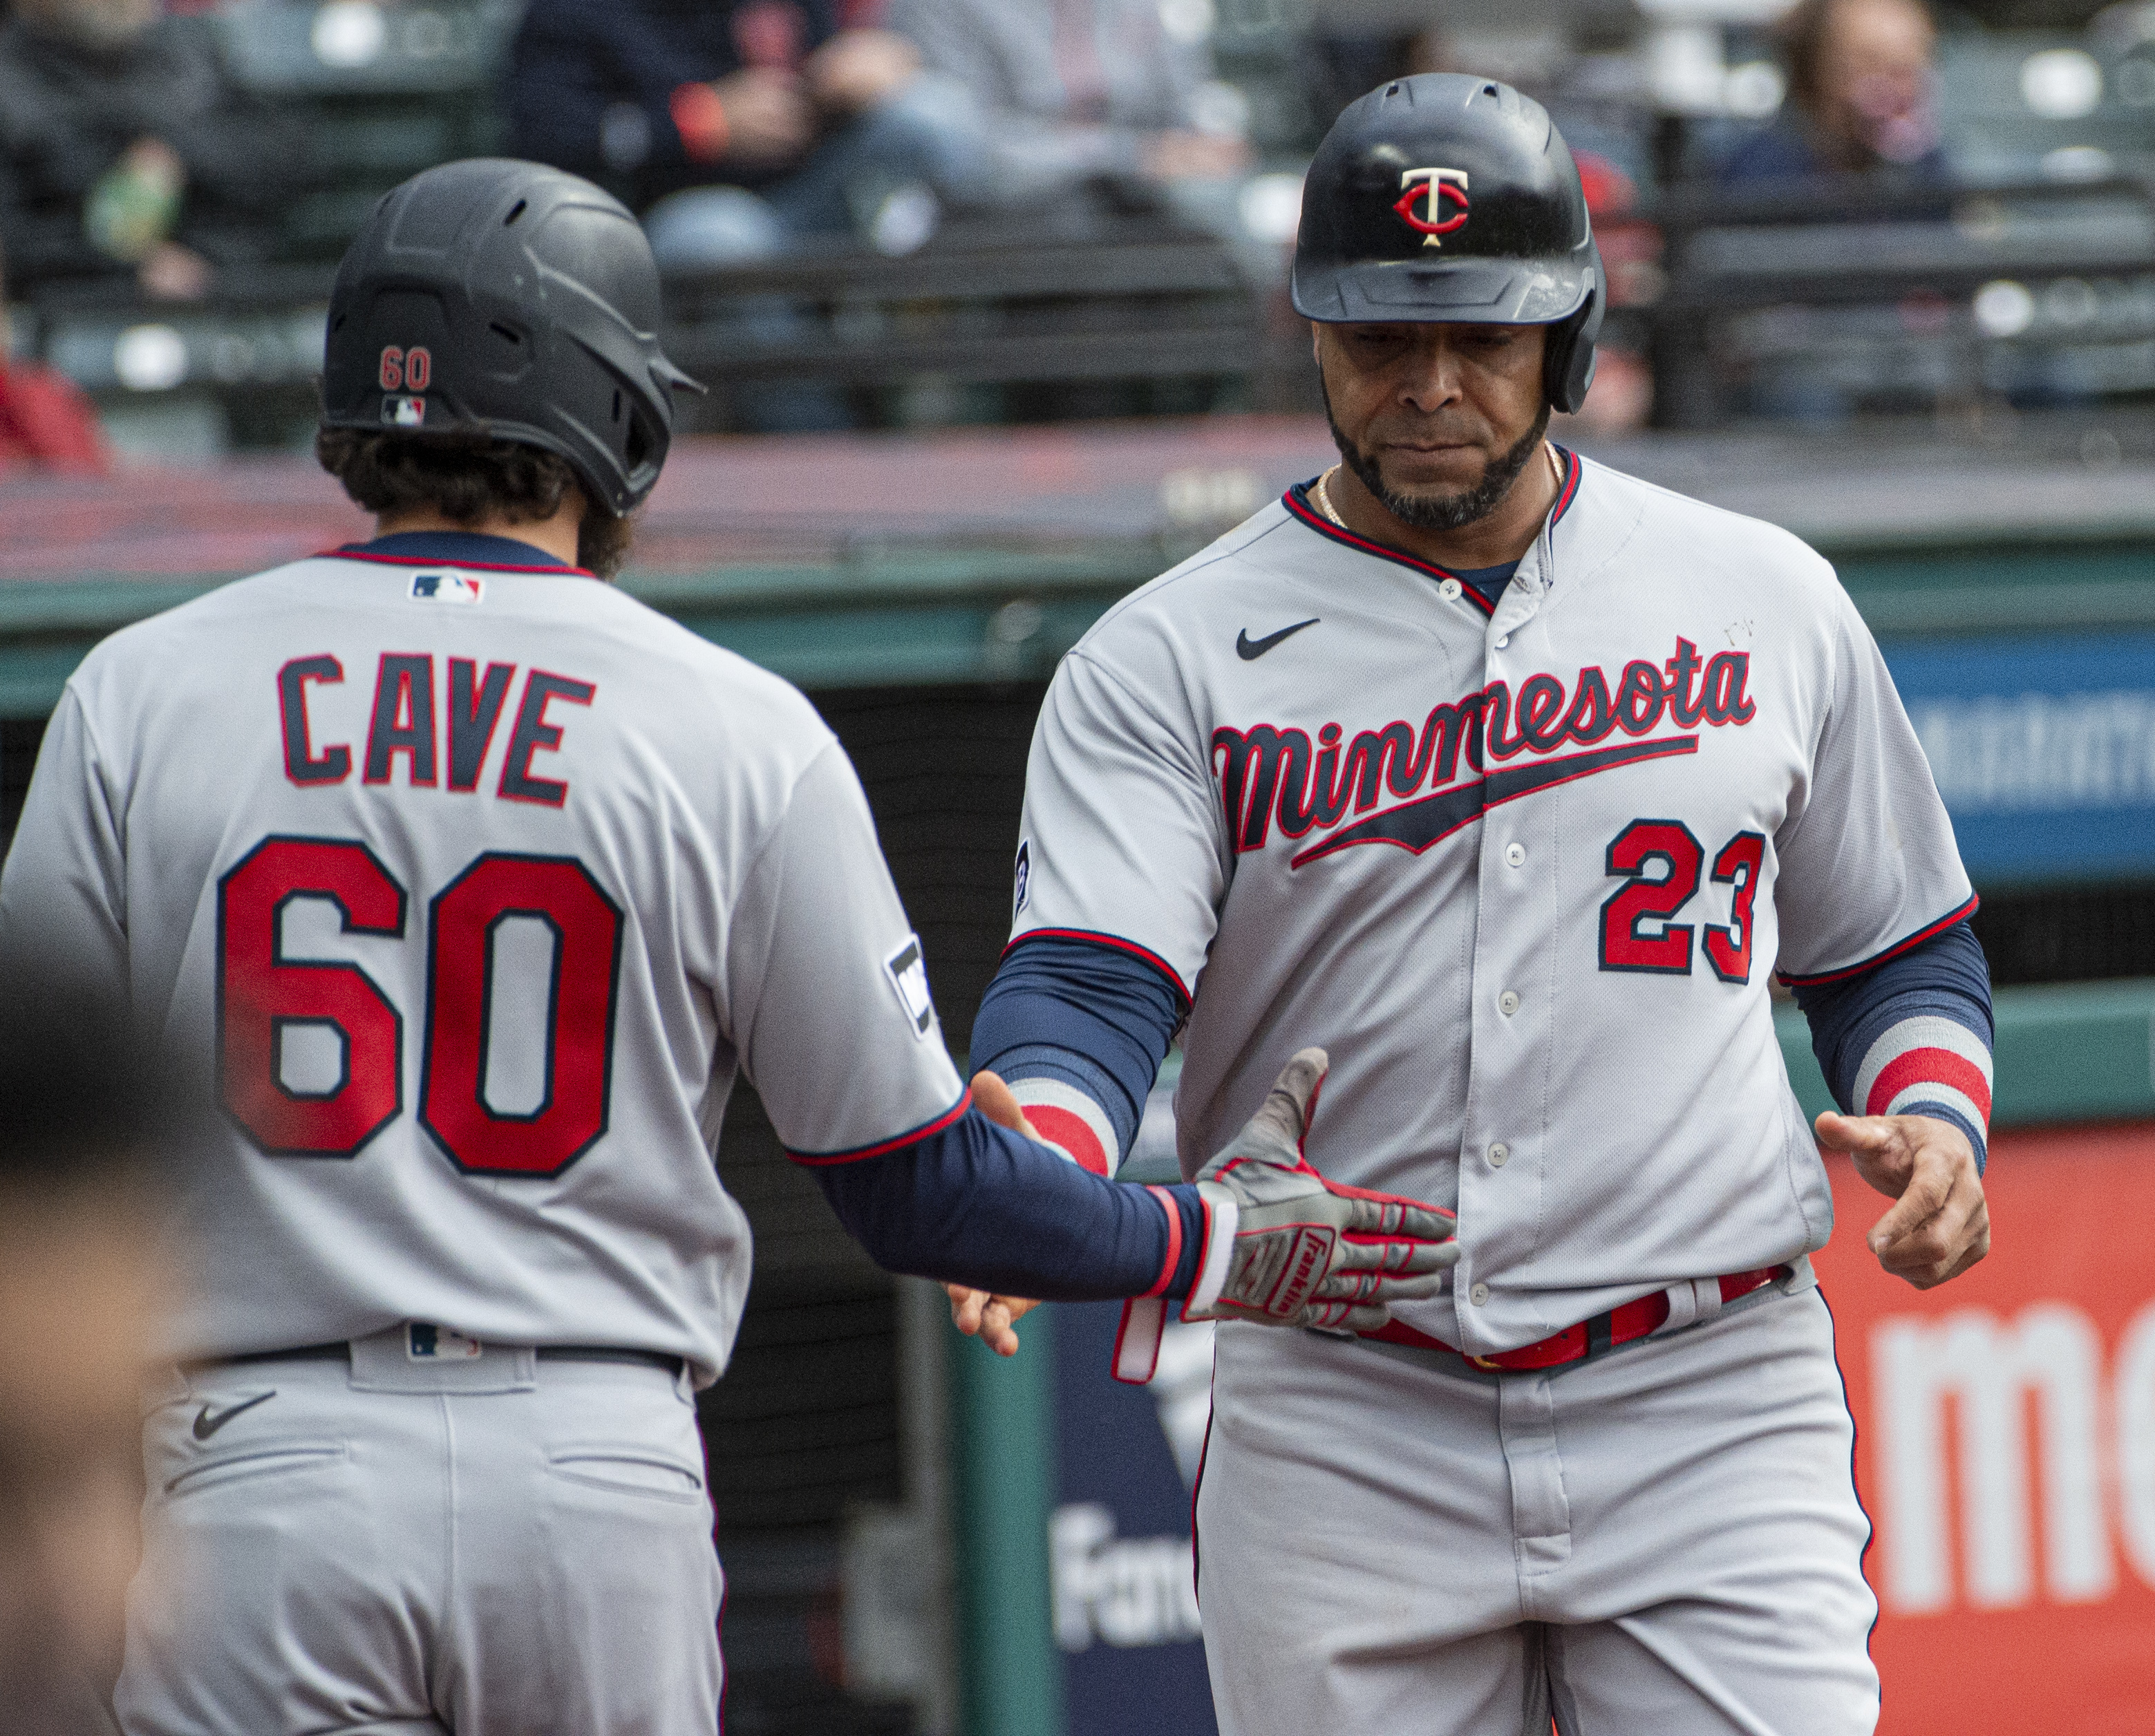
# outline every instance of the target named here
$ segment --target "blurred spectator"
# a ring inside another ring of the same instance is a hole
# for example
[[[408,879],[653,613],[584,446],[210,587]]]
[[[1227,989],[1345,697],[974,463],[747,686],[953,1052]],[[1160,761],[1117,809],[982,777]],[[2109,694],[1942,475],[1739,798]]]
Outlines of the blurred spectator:
[[[1574,154],[1605,270],[1609,314],[1651,302],[1662,292],[1659,230],[1638,215],[1636,188],[1629,177],[1608,160],[1589,150],[1575,149]],[[1606,437],[1633,431],[1646,425],[1652,409],[1653,386],[1651,366],[1633,345],[1636,335],[1618,317],[1606,322],[1597,346],[1595,375],[1582,408],[1559,425]]]
[[[1790,180],[1891,167],[1930,176],[1943,171],[1943,156],[1933,91],[1936,28],[1922,0],[1801,0],[1782,25],[1781,36],[1789,80],[1789,98],[1773,125],[1736,149],[1720,172],[1724,185]]]
[[[982,110],[996,200],[1045,218],[1070,209],[1065,197],[1088,185],[1148,189],[1183,218],[1235,243],[1248,239],[1239,200],[1250,160],[1237,93],[1212,83],[1207,33],[1210,8],[1161,0],[891,0],[889,24],[918,44],[927,66],[960,81]]]
[[[299,156],[298,133],[227,80],[202,18],[161,17],[157,0],[16,0],[0,37],[0,233],[19,286],[59,279],[133,281],[146,295],[182,300],[206,294],[218,269],[253,262],[274,249],[277,219]]]
[[[919,55],[903,39],[878,28],[841,28],[831,0],[532,0],[512,50],[505,95],[516,153],[591,177],[643,213],[662,267],[722,264],[766,257],[804,238],[861,233],[889,253],[909,251],[934,228],[940,199],[969,199],[980,158],[964,94],[947,81],[920,76]]]
[[[138,1556],[141,1392],[147,1335],[160,1280],[145,1160],[159,1106],[151,1072],[112,1022],[15,983],[0,1022],[0,1712],[8,1736],[87,1736],[111,1730],[101,1699],[119,1665],[128,1585]]]
[[[18,468],[42,468],[71,474],[100,474],[110,471],[110,457],[94,405],[73,383],[54,369],[12,357],[12,332],[8,317],[4,271],[0,271],[0,477]]]

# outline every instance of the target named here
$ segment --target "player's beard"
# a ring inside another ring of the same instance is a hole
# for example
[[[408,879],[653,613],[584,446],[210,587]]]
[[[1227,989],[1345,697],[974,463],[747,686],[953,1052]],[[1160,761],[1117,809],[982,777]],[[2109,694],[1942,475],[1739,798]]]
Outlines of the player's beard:
[[[1346,466],[1391,515],[1414,529],[1441,532],[1460,530],[1485,518],[1502,504],[1541,443],[1550,419],[1550,408],[1545,402],[1534,423],[1518,441],[1488,463],[1480,482],[1450,495],[1407,494],[1394,490],[1384,480],[1378,459],[1359,449],[1333,418],[1328,391],[1324,392],[1326,411],[1333,437]]]

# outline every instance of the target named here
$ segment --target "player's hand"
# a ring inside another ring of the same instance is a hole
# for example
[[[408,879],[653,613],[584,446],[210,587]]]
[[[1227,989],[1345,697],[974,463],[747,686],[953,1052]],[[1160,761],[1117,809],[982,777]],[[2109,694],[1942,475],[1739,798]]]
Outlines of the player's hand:
[[[953,1324],[962,1334],[978,1337],[998,1354],[1013,1357],[1020,1348],[1020,1338],[1013,1328],[1016,1321],[1040,1304],[1034,1299],[996,1295],[958,1284],[944,1285],[950,1299]],[[971,1083],[974,1105],[991,1122],[1037,1140],[1039,1137],[1010,1087],[994,1073],[983,1070],[975,1075]]]
[[[820,107],[837,114],[857,114],[870,109],[893,94],[917,73],[920,65],[919,52],[908,39],[887,30],[854,28],[840,33],[808,57],[803,67],[811,95]]]
[[[795,75],[766,68],[750,67],[713,82],[711,88],[723,107],[726,127],[725,160],[747,166],[767,166],[785,163],[803,154],[814,139],[814,111]]]
[[[1898,1202],[1871,1228],[1866,1242],[1885,1269],[1923,1290],[1942,1284],[1984,1258],[1991,1241],[1985,1196],[1972,1147],[1964,1133],[1949,1122],[1923,1115],[1850,1117],[1829,1112],[1819,1116],[1815,1128],[1821,1146],[1850,1154],[1860,1175],[1870,1185]]]
[[[1265,1324],[1368,1333],[1387,1324],[1391,1303],[1432,1297],[1458,1256],[1455,1214],[1410,1199],[1333,1184],[1307,1163],[1301,1149],[1329,1061],[1323,1050],[1312,1047],[1295,1055],[1256,1115],[1198,1175],[1200,1191],[1234,1201],[1237,1220],[1226,1283],[1216,1302],[1200,1311],[1185,1307],[1185,1319],[1232,1319]]]

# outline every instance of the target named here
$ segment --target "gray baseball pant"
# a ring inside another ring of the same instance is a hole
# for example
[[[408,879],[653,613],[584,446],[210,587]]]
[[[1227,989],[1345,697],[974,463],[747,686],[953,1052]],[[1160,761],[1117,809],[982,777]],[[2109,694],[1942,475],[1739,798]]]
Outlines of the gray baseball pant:
[[[352,1362],[282,1360],[212,1367],[167,1379],[146,1419],[145,1564],[135,1588],[116,1711],[128,1736],[688,1736],[716,1730],[720,1672],[716,1626],[722,1587],[692,1395],[685,1379],[648,1365],[536,1360],[530,1350],[489,1348],[470,1361],[412,1362],[400,1330],[354,1342]]]
[[[1552,1372],[1489,1375],[1446,1355],[1228,1324],[1219,1329],[1213,1426],[1197,1503],[1200,1604],[1221,1736],[1548,1736],[1552,1721],[1567,1736],[1870,1736],[1878,1713],[1878,1681],[1866,1648],[1876,1605],[1861,1570],[1870,1529],[1852,1485],[1853,1427],[1833,1353],[1831,1319],[1806,1273],[1708,1322]]]

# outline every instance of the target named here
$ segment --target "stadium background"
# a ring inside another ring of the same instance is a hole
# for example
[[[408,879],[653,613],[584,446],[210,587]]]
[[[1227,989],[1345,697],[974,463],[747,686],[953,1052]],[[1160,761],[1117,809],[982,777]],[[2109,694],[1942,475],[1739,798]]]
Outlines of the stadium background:
[[[1432,26],[1454,56],[1536,89],[1619,175],[1598,219],[1620,296],[1609,334],[1615,391],[1559,436],[1655,479],[1789,525],[1825,549],[1886,647],[1937,766],[1985,904],[1977,922],[2000,989],[1996,1259],[1937,1298],[1881,1289],[1839,1242],[1824,1263],[1865,1439],[1889,1729],[2140,1730],[2155,1689],[2155,8],[1988,0],[1947,13],[1937,63],[1948,176],[1730,191],[1714,166],[1772,116],[1774,2],[1221,0],[1196,8],[1253,149],[1241,246],[1121,199],[1071,230],[1016,214],[955,218],[908,252],[846,248],[668,282],[671,348],[717,386],[651,504],[627,586],[807,688],[857,760],[958,1050],[1001,945],[1027,735],[1053,661],[1109,602],[1328,460],[1303,338],[1250,239],[1280,243],[1279,202],[1331,110]],[[1181,1444],[1202,1403],[1201,1346],[1158,1395],[1109,1386],[1096,1311],[1062,1310],[1007,1366],[947,1334],[934,1293],[879,1274],[844,1237],[745,1093],[729,1120],[721,1170],[755,1223],[756,1279],[735,1365],[703,1406],[729,1590],[727,1727],[740,1735],[1190,1733],[1210,1729],[1180,1575],[1188,1559]],[[100,287],[20,288],[8,314],[14,355],[57,367],[96,403],[118,461],[105,476],[0,470],[0,822],[12,826],[49,708],[72,664],[105,631],[230,577],[350,537],[361,523],[305,458],[325,267],[374,195],[409,172],[499,139],[491,92],[520,8],[511,0],[226,0],[201,10],[238,80],[305,114],[313,166],[271,261],[181,305]],[[751,434],[770,392],[807,388],[842,406],[839,431]],[[1784,1038],[1802,1091],[1820,1093],[1798,1024]]]

